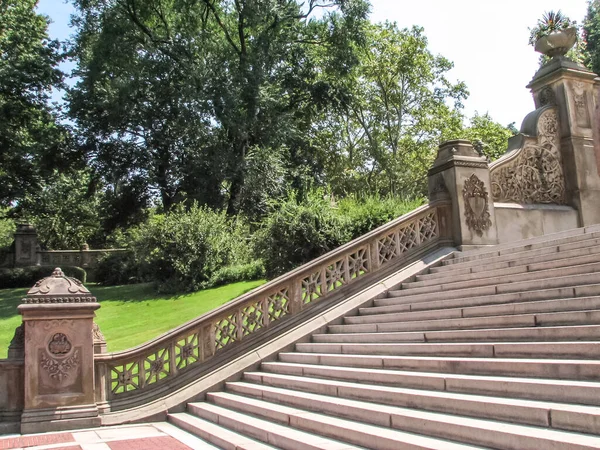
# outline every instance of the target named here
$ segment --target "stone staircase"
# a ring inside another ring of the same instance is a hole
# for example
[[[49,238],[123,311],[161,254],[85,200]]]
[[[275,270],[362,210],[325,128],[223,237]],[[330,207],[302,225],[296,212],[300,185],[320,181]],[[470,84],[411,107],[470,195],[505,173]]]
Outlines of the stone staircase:
[[[564,233],[468,253],[461,253],[411,280],[338,323],[329,325],[326,333],[312,335],[310,342],[297,343],[294,351],[280,353],[277,361],[263,362],[259,371],[245,372],[239,381],[227,382],[223,392],[208,393],[205,402],[188,404],[187,412],[169,414],[170,422],[219,447],[229,449],[342,449],[357,448],[398,449],[464,449],[468,448],[527,449],[600,449],[600,231],[597,227],[578,234]]]

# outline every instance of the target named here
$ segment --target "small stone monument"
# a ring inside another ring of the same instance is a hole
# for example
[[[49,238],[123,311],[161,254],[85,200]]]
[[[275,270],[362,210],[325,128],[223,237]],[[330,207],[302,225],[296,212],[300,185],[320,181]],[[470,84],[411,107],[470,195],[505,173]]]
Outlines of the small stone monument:
[[[21,422],[21,433],[34,433],[96,426],[100,425],[94,390],[94,356],[95,348],[94,335],[99,336],[99,329],[93,325],[94,313],[100,306],[95,297],[76,279],[66,277],[58,267],[52,275],[37,282],[28,292],[18,309],[23,316],[24,330],[25,387],[24,406]]]

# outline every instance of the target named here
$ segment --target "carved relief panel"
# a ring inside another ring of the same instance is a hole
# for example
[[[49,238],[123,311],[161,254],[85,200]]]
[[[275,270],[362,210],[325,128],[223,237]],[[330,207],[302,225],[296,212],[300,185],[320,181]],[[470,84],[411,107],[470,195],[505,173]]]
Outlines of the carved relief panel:
[[[490,218],[489,205],[489,196],[487,190],[483,181],[478,178],[474,173],[465,181],[462,193],[465,207],[465,219],[469,230],[474,231],[478,236],[482,237],[484,233],[491,227],[492,223]]]
[[[591,125],[587,98],[585,90],[585,85],[580,82],[575,82],[572,86],[572,90],[574,106],[574,115],[575,121],[578,126],[582,128],[591,128]]]
[[[560,143],[558,117],[555,109],[548,109],[539,116],[537,127],[538,133],[537,142],[527,144],[518,152],[517,156],[492,168],[490,173],[492,194],[493,200],[497,202],[566,204],[565,183],[559,148]]]
[[[80,355],[81,349],[73,345],[71,339],[65,331],[61,329],[61,332],[51,332],[47,338],[47,345],[43,348],[38,348],[38,362],[40,370],[38,372],[39,380],[38,384],[39,394],[54,394],[63,390],[67,390],[70,392],[82,392],[80,364],[81,366]]]

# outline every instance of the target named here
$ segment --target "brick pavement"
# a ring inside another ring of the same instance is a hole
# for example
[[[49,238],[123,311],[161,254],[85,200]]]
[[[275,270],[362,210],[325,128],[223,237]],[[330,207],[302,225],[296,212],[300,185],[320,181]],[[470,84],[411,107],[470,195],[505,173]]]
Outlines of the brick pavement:
[[[73,431],[69,433],[46,433],[34,435],[0,437],[0,450],[18,449],[37,450],[185,450],[214,449],[214,447],[192,435],[165,422],[148,424],[129,425]]]
[[[190,447],[169,436],[163,437],[153,437],[147,438],[126,440],[107,443],[111,450],[167,450],[165,449],[174,450],[192,450]]]
[[[7,449],[24,448],[48,445],[71,442],[75,442],[75,441],[71,433],[53,433],[51,434],[44,434],[28,436],[24,436],[4,438],[0,437],[0,449],[4,450]],[[70,447],[68,448],[72,449],[75,447]]]

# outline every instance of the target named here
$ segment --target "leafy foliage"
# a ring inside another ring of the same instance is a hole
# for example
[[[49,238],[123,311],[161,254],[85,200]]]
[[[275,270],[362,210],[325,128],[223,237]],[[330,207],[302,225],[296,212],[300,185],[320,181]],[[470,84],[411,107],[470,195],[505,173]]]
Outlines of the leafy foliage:
[[[36,0],[3,0],[0,4],[0,205],[8,206],[12,203],[39,189],[40,183],[55,167],[64,166],[70,158],[70,140],[68,132],[57,120],[57,113],[49,104],[49,97],[52,89],[62,86],[63,75],[57,67],[61,59],[58,42],[47,37],[47,19],[35,12]]]
[[[324,116],[319,127],[320,133],[316,136],[322,147],[329,149],[327,177],[334,193],[339,196],[351,194],[362,196],[368,193],[416,198],[423,196],[426,191],[426,171],[435,157],[437,145],[461,128],[462,118],[460,112],[461,102],[467,95],[466,86],[462,82],[451,83],[446,76],[453,64],[445,58],[433,55],[427,48],[427,41],[422,28],[399,29],[395,23],[371,24],[367,30],[367,44],[360,52],[360,62],[346,79],[339,80],[350,97],[334,112]]]
[[[267,277],[274,277],[311,260],[333,249],[350,240],[351,235],[345,219],[334,211],[328,198],[324,196],[322,191],[309,192],[305,199],[301,199],[294,193],[290,193],[288,197],[274,205],[272,211],[263,221],[260,228],[255,235],[255,241],[258,256],[264,261]]]
[[[404,201],[396,197],[389,196],[381,198],[378,194],[359,199],[352,197],[345,198],[338,203],[339,208],[337,213],[344,217],[348,224],[351,234],[352,239],[359,237],[378,227],[383,225],[415,209],[423,204],[423,199],[419,199],[411,201]]]
[[[600,73],[600,0],[590,0],[588,4],[588,8],[583,27],[586,46],[586,63],[591,70],[596,73]]]
[[[84,243],[88,243],[100,230],[100,220],[99,213],[100,197],[94,185],[94,180],[89,170],[64,174],[56,173],[41,185],[41,190],[35,193],[29,194],[19,206],[24,210],[26,219],[36,227],[40,241],[49,249],[79,249]]]
[[[542,19],[539,19],[535,27],[531,28],[530,29],[529,45],[535,45],[536,41],[543,37],[548,35],[553,32],[562,30],[576,26],[576,22],[564,15],[561,10],[555,11],[551,10],[543,14]]]
[[[52,266],[32,266],[28,267],[8,268],[0,268],[0,288],[13,288],[32,287],[38,281],[51,275],[54,269]],[[75,266],[64,266],[60,268],[66,276],[75,278],[84,283],[86,282],[86,271],[82,268]]]
[[[491,160],[495,160],[501,156],[506,152],[508,138],[516,134],[516,130],[512,124],[506,127],[492,120],[488,113],[482,115],[476,112],[474,116],[470,119],[470,125],[461,133],[461,137],[469,140],[477,146],[480,145],[482,153]]]
[[[181,205],[175,206],[170,213],[151,216],[149,220],[130,232],[130,247],[137,262],[141,277],[148,280],[156,280],[162,292],[192,291],[199,289],[219,268],[251,262],[251,248],[247,238],[249,229],[241,219],[229,219],[224,212],[217,212],[194,204],[187,210]]]

